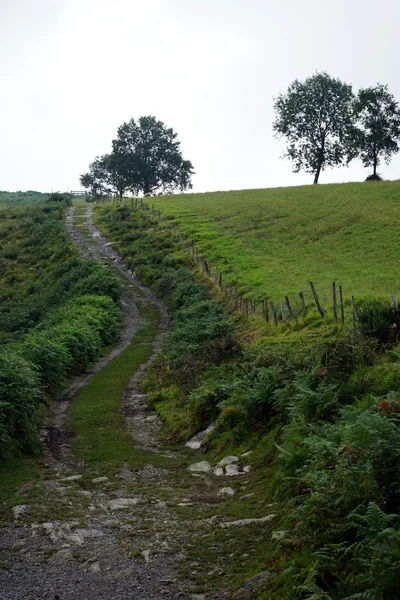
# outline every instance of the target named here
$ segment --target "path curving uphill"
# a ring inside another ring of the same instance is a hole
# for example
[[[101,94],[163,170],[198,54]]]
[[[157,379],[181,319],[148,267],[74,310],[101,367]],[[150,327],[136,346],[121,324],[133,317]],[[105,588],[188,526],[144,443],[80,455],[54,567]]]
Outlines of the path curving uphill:
[[[71,239],[79,250],[81,258],[102,263],[106,262],[115,270],[122,274],[124,280],[122,301],[123,321],[118,343],[110,353],[100,359],[87,371],[73,381],[66,391],[53,401],[41,437],[55,460],[62,463],[67,461],[70,455],[66,428],[68,417],[68,408],[71,401],[84,386],[111,361],[122,353],[131,343],[132,339],[143,323],[139,308],[143,304],[154,308],[157,316],[157,332],[152,343],[153,351],[149,359],[134,374],[130,386],[133,398],[139,396],[135,386],[141,375],[157,358],[161,351],[164,340],[168,332],[169,322],[165,305],[150,289],[143,285],[126,265],[113,247],[96,227],[93,220],[93,208],[89,205],[82,213],[77,213],[75,207],[68,208],[66,219],[66,228]],[[129,411],[129,401],[125,399],[126,410]]]

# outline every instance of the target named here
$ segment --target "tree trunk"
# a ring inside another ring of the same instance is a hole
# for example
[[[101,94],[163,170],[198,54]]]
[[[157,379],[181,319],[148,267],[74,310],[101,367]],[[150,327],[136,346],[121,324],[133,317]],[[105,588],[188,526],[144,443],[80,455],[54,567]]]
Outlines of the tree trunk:
[[[320,174],[322,166],[322,162],[321,161],[318,165],[317,169],[315,173],[313,184],[317,184],[319,179]]]
[[[373,169],[373,175],[376,176],[377,168],[377,163],[378,159],[376,155],[377,154],[374,154]]]

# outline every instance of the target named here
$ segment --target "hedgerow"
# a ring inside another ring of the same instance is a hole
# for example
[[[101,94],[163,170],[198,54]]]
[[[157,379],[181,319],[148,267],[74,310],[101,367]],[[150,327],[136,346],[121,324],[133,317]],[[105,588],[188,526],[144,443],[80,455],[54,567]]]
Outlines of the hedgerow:
[[[0,300],[0,458],[3,459],[17,452],[33,451],[38,447],[39,403],[49,403],[68,377],[80,373],[99,356],[101,348],[115,339],[121,325],[121,312],[119,306],[121,286],[117,277],[105,266],[80,259],[75,256],[76,250],[70,243],[63,225],[64,205],[60,202],[32,207],[3,209],[0,213],[0,254],[2,293]]]

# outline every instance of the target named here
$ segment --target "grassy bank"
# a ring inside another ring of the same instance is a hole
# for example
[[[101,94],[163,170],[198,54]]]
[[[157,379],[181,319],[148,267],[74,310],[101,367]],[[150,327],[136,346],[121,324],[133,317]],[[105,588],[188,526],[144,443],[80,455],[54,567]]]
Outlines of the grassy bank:
[[[296,301],[299,292],[304,291],[311,300],[309,281],[313,281],[324,304],[331,305],[330,292],[332,280],[343,286],[345,296],[386,295],[400,292],[397,251],[400,241],[400,234],[397,224],[400,217],[400,182],[369,182],[364,183],[324,185],[169,196],[148,199],[148,202],[177,223],[182,231],[195,241],[200,251],[204,253],[211,266],[219,269],[230,283],[234,284],[250,298],[278,301],[288,295]]]

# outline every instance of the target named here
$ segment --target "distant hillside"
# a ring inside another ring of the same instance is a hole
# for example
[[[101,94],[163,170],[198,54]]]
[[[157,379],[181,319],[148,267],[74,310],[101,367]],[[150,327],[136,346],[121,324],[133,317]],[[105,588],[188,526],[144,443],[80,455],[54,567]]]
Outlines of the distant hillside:
[[[49,194],[45,193],[41,193],[36,191],[29,190],[24,192],[21,191],[15,192],[0,191],[0,204],[10,204],[14,205],[19,204],[31,204],[39,202],[44,201],[48,198]]]
[[[227,281],[236,285],[248,296],[259,300],[268,298],[278,300],[287,294],[296,299],[299,291],[309,292],[309,280],[313,281],[322,299],[328,302],[332,280],[343,286],[345,296],[355,296],[400,293],[400,181],[325,185],[166,196],[149,199],[162,213],[177,221],[182,231],[190,236],[205,255],[213,269],[217,267],[226,277]]]

